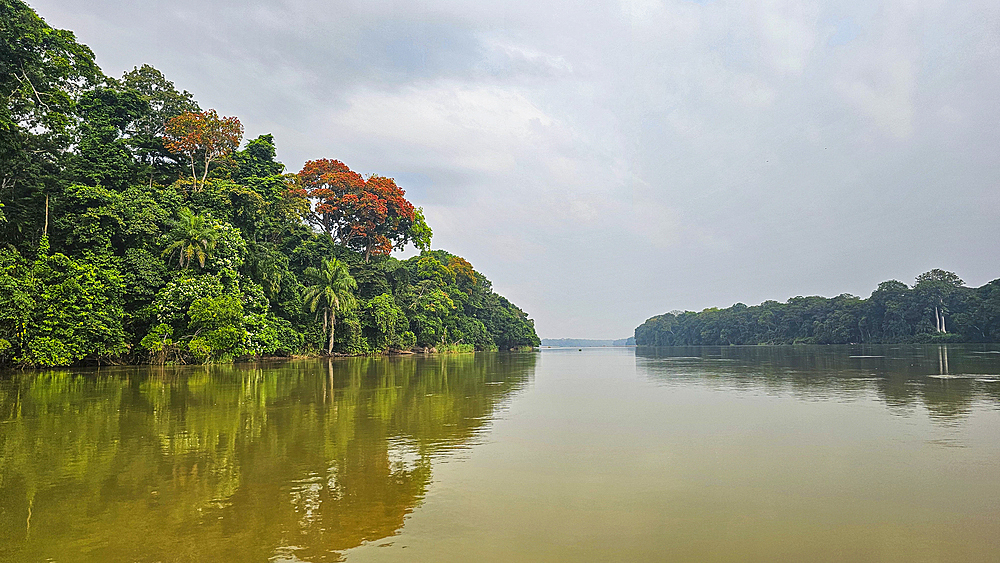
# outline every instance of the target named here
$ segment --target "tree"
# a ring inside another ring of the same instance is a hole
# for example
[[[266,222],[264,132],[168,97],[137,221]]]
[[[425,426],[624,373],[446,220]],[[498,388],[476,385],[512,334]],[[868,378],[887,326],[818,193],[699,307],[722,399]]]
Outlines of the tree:
[[[148,105],[147,111],[133,122],[128,130],[133,151],[138,160],[149,168],[151,181],[153,172],[161,182],[169,183],[171,177],[176,177],[174,158],[164,146],[164,135],[167,122],[171,119],[187,112],[201,112],[200,107],[188,91],[178,91],[172,82],[165,77],[160,71],[149,65],[143,65],[123,74],[118,84],[122,90],[135,93]]]
[[[133,91],[121,91],[111,88],[96,88],[83,94],[76,109],[82,120],[79,128],[80,136],[77,142],[78,156],[75,160],[77,176],[91,185],[100,185],[121,191],[137,178],[137,164],[134,157],[130,139],[126,136],[134,121],[149,112],[148,103]]]
[[[46,197],[59,191],[62,172],[72,144],[75,102],[80,94],[104,79],[94,60],[94,54],[89,48],[76,42],[73,32],[51,28],[25,3],[15,0],[0,0],[0,201],[3,210],[0,214],[1,239],[25,250],[29,241],[37,241],[42,231],[31,227],[40,224]]]
[[[75,95],[101,80],[102,76],[94,60],[94,54],[89,48],[76,42],[73,32],[51,28],[25,3],[15,0],[0,0],[0,100],[0,131],[6,135],[13,133],[61,133],[73,123],[70,117]]]
[[[414,213],[415,217],[411,230],[412,241],[415,247],[422,251],[426,251],[430,250],[430,246],[433,233],[431,228],[426,222],[422,207],[416,209]]]
[[[225,157],[237,149],[242,139],[243,127],[237,117],[219,117],[214,108],[204,112],[187,112],[171,119],[166,124],[164,136],[166,149],[185,156],[189,160],[194,185],[193,189],[197,192],[199,181],[196,163],[203,164],[200,182],[203,188],[211,164]]]
[[[405,313],[395,302],[392,296],[388,294],[381,294],[367,301],[364,305],[364,319],[370,333],[369,337],[375,351],[381,351],[399,347],[402,334],[407,331],[409,327]]]
[[[21,351],[21,361],[25,364],[45,367],[67,365],[86,359],[100,362],[119,357],[127,351],[126,339],[122,324],[124,313],[122,309],[122,277],[116,269],[76,260],[59,253],[49,255],[47,237],[42,237],[39,254],[23,286],[34,299],[35,303],[29,320],[24,328],[24,347]]]
[[[197,259],[199,266],[204,269],[206,260],[214,249],[219,237],[218,230],[209,217],[194,214],[188,207],[182,207],[179,211],[179,220],[172,234],[173,242],[163,251],[162,256],[172,256],[176,251],[178,255],[178,263],[181,268],[187,268],[191,263],[192,259]]]
[[[279,175],[284,171],[284,165],[276,160],[276,150],[273,135],[265,134],[248,141],[246,147],[233,155],[233,161],[235,165],[233,176],[236,181],[245,182],[252,178],[264,178]]]
[[[371,255],[389,255],[394,248],[401,249],[412,237],[411,229],[416,219],[415,208],[404,196],[406,192],[397,186],[392,178],[374,175],[366,180],[362,193],[357,196],[349,194],[343,200],[346,214],[353,220],[351,227],[353,236],[348,246],[364,252],[365,262],[369,262]]]
[[[308,218],[310,223],[326,232],[336,242],[346,245],[352,235],[349,221],[342,210],[341,199],[349,194],[359,194],[363,188],[365,181],[361,175],[352,171],[343,163],[337,160],[320,159],[306,162],[302,169],[297,175],[305,195],[315,202],[313,211]]]
[[[939,269],[933,269],[918,276],[914,288],[918,293],[926,295],[933,304],[934,310],[935,332],[943,334],[947,333],[945,314],[947,310],[945,299],[958,288],[964,286],[964,282],[957,274]]]
[[[241,145],[243,130],[238,119],[205,110],[152,66],[135,67],[116,80],[102,74],[91,51],[69,32],[52,29],[22,0],[0,0],[0,364],[37,365],[133,361],[144,348],[156,361],[207,361],[301,351],[307,333],[316,348],[357,354],[411,345],[459,344],[483,349],[524,346],[536,339],[528,317],[492,292],[489,281],[459,257],[429,250],[432,233],[423,215],[390,176],[362,176],[335,159],[311,161],[297,174],[285,174],[271,135],[264,134]],[[399,261],[386,255],[411,243],[424,252],[413,260]],[[341,259],[333,274],[322,259]],[[314,284],[311,302],[305,305],[306,286]],[[209,327],[227,314],[227,326]]]
[[[200,363],[207,363],[215,359],[231,357],[235,349],[246,340],[247,334],[244,324],[244,310],[238,295],[226,295],[217,297],[202,297],[193,301],[188,310],[189,328],[195,330],[194,336],[188,344],[188,349]]]
[[[162,136],[170,119],[188,112],[200,112],[200,108],[189,91],[178,92],[173,83],[154,67],[145,64],[140,67],[135,67],[130,71],[123,74],[120,84],[126,89],[136,92],[149,106],[149,112],[134,123],[133,130],[138,135],[152,138]]]
[[[964,286],[964,281],[958,275],[953,272],[946,271],[939,269],[933,269],[916,277],[916,285],[929,282],[934,282],[953,287],[960,287]]]
[[[353,307],[356,301],[353,292],[357,290],[357,284],[342,261],[335,258],[330,260],[324,260],[320,269],[310,267],[305,272],[305,276],[316,283],[307,288],[304,295],[304,302],[311,312],[316,312],[319,308],[323,313],[323,329],[325,333],[329,326],[329,337],[327,349],[327,355],[332,354],[336,319],[336,312]]]
[[[393,249],[402,249],[407,242],[412,242],[423,251],[429,249],[432,232],[424,220],[422,210],[417,210],[405,197],[405,193],[392,178],[376,175],[364,178],[337,160],[322,159],[307,162],[298,174],[299,182],[306,195],[316,203],[309,222],[325,231],[338,243],[363,253],[367,263],[373,255],[389,255]]]

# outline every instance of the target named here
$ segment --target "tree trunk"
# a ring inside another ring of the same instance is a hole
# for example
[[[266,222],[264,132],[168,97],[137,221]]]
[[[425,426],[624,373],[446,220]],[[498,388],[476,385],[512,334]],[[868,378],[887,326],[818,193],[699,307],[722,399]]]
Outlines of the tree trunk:
[[[328,347],[327,351],[328,355],[332,355],[332,350],[334,345],[335,321],[335,313],[332,307],[329,311],[330,318],[329,337]]]
[[[322,332],[324,335],[327,331],[329,312],[330,311],[324,311],[323,322],[323,327]]]
[[[204,171],[201,181],[202,188],[204,188],[205,183],[207,178],[207,175],[209,171],[209,167],[211,160],[207,158],[206,157]]]
[[[195,192],[197,191],[197,172],[195,167],[195,163],[194,154],[190,152],[189,157],[191,166],[192,174],[192,179],[193,183],[192,187],[192,191]]]

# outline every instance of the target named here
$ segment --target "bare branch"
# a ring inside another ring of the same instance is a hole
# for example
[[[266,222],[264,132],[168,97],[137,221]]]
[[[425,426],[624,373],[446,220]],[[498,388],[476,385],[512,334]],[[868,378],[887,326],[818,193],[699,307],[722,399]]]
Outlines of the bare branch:
[[[44,107],[46,111],[51,111],[51,109],[46,103],[42,101],[40,95],[28,77],[22,66],[22,75],[20,78],[15,72],[13,75],[22,85],[27,84],[31,89],[34,94],[36,99],[40,105]]]

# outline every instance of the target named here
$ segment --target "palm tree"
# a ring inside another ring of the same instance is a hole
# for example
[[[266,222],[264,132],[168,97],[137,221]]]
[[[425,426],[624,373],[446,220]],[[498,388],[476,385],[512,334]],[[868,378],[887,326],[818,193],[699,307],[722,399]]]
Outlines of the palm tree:
[[[195,215],[187,206],[179,209],[179,220],[172,234],[174,241],[163,251],[162,256],[173,255],[176,251],[180,257],[178,263],[181,268],[185,268],[191,264],[192,259],[197,259],[199,266],[204,268],[206,259],[215,248],[219,236],[218,231],[209,218],[203,215]]]
[[[337,310],[343,310],[354,306],[355,302],[353,291],[357,289],[357,283],[350,274],[346,265],[341,261],[335,258],[330,260],[324,259],[320,269],[310,267],[306,269],[305,275],[316,283],[305,290],[304,297],[305,303],[309,308],[310,312],[316,312],[318,308],[323,310],[323,332],[329,327],[329,339],[327,349],[327,355],[332,354],[334,339],[335,315]]]

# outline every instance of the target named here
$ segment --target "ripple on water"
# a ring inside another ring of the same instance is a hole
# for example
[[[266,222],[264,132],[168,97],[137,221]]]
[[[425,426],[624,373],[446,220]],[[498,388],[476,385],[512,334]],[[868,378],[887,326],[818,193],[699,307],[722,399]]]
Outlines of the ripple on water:
[[[930,375],[927,377],[938,379],[972,379],[977,381],[992,382],[1000,381],[1000,375],[990,374],[970,374],[963,373],[959,374],[936,374]]]

